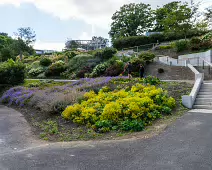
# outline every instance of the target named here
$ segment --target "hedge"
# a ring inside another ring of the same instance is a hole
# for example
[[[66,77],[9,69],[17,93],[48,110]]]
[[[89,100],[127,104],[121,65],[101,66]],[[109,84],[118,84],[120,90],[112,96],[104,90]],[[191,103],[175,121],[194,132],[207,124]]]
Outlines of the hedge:
[[[143,36],[145,35],[139,36],[122,37],[114,40],[113,41],[113,47],[119,50],[121,50],[124,48],[128,48],[138,46],[145,45],[153,43],[157,43],[157,41],[161,42],[177,40],[182,39],[186,38],[185,37],[183,34],[171,33],[164,33],[160,34],[153,34],[149,36]],[[187,33],[187,38],[191,38],[191,37],[204,35],[204,34],[208,32],[198,31],[191,31]]]

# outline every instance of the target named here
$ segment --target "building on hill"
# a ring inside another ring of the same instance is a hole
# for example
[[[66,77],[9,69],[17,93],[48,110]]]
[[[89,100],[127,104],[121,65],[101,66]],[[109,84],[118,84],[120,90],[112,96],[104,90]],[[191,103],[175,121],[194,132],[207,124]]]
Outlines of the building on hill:
[[[146,36],[148,36],[156,34],[162,34],[162,32],[146,32]]]
[[[53,53],[58,51],[53,50],[43,50],[35,49],[36,54],[40,55],[49,54],[53,54]]]

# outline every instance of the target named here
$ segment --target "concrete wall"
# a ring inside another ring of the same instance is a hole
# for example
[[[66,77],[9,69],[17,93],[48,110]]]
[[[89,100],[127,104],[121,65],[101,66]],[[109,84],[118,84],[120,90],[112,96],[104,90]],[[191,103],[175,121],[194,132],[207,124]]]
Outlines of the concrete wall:
[[[208,61],[208,62],[212,62],[212,50],[209,50],[209,51],[198,53],[189,54],[185,55],[178,56],[178,59],[182,59],[195,58],[201,57]]]
[[[189,63],[194,66],[202,66],[203,64],[203,60],[199,59],[199,57],[203,58],[204,59],[210,63],[212,63],[212,50],[210,50],[205,52],[199,53],[195,53],[186,55],[182,55],[177,58],[179,59],[175,59],[167,56],[159,57],[159,61],[162,63],[169,65],[178,66],[186,66],[186,62],[187,64]],[[207,63],[204,63],[205,66],[207,66]]]
[[[196,97],[199,91],[204,79],[204,74],[199,73],[191,64],[188,64],[188,67],[194,72],[195,76],[195,83],[193,88],[190,94],[191,95],[186,95],[182,96],[182,102],[184,106],[190,109],[192,109],[193,106],[196,99]]]

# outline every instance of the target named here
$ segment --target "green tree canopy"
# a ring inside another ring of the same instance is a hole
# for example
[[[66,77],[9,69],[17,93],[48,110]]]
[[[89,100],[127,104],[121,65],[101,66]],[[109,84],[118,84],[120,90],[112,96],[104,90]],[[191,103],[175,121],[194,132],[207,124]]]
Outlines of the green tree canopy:
[[[131,3],[121,7],[120,10],[115,12],[115,14],[113,14],[112,19],[111,29],[109,33],[112,39],[119,38],[117,37],[134,36],[140,35],[143,33],[151,29],[153,25],[153,21],[154,19],[153,14],[153,10],[152,10],[150,5],[148,4],[141,3],[137,4],[133,3]]]
[[[180,1],[174,1],[172,2],[167,4],[160,8],[157,8],[155,12],[155,17],[156,23],[154,29],[154,31],[170,32],[177,33],[182,33],[186,36],[189,30],[190,30],[195,27],[196,13],[197,13],[198,5],[195,5],[189,6],[188,3],[183,3]]]

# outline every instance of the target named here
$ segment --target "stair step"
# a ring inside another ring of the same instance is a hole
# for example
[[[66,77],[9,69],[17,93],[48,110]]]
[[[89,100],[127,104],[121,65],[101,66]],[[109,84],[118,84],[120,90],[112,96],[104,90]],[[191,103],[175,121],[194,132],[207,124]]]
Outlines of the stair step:
[[[200,92],[212,92],[212,88],[210,89],[206,88],[202,88],[201,87]]]
[[[212,98],[212,95],[197,95],[197,98]]]
[[[195,105],[207,105],[212,106],[212,99],[211,101],[209,100],[210,101],[206,100],[196,100],[195,103]]]
[[[210,92],[201,92],[201,91],[197,94],[202,95],[212,95],[212,91]]]
[[[194,105],[193,108],[196,109],[207,109],[212,110],[212,106],[210,105]]]

